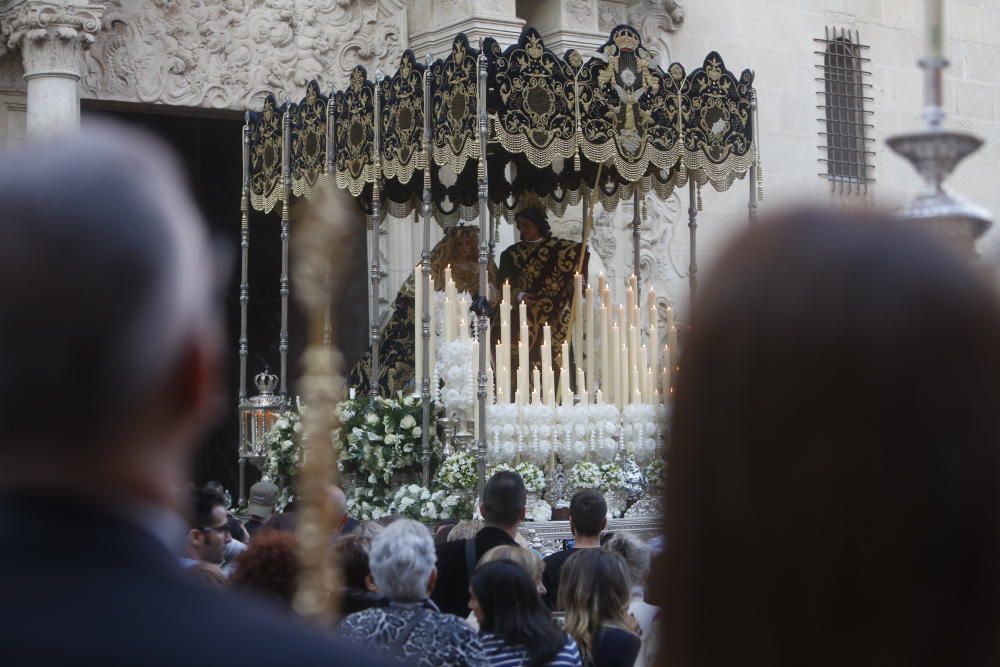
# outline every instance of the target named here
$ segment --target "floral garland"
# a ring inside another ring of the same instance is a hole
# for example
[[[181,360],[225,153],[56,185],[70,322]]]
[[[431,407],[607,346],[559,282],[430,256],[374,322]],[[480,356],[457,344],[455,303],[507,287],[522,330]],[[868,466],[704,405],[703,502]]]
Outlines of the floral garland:
[[[648,493],[656,493],[663,489],[665,482],[665,465],[661,456],[654,456],[652,460],[643,470],[643,474],[646,480],[646,489]]]

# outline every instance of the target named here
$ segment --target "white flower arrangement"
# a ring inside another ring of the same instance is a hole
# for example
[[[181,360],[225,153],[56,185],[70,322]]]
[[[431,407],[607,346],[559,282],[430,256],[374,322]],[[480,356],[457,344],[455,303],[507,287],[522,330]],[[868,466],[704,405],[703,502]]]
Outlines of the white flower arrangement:
[[[603,476],[600,468],[597,464],[590,462],[579,462],[574,465],[570,473],[569,480],[570,487],[575,491],[590,489],[601,490],[603,486]]]
[[[501,403],[488,406],[488,422],[492,436],[489,440],[488,445],[487,457],[490,462],[512,464],[523,445],[524,438],[522,431],[518,406],[511,403]]]
[[[526,519],[533,521],[549,521],[552,517],[552,506],[544,500],[540,499],[526,508]]]
[[[401,396],[397,399],[379,397],[372,401],[366,396],[344,402],[338,408],[342,417],[350,415],[343,423],[339,442],[345,471],[357,474],[362,483],[386,493],[399,475],[419,475],[422,467],[422,430],[418,423],[422,416],[422,402],[418,396]],[[432,429],[430,442],[432,462],[440,461],[442,444],[436,435],[436,429]],[[432,411],[432,419],[436,419],[436,411]]]
[[[409,484],[401,487],[396,491],[389,506],[390,513],[420,521],[433,521],[456,517],[462,504],[462,499],[456,494],[450,494],[444,490],[433,491],[417,484]]]
[[[623,433],[625,446],[630,450],[634,451],[637,463],[641,466],[651,461],[658,448],[659,436],[659,422],[655,406],[644,404],[632,404],[624,407],[623,414]]]
[[[496,473],[503,470],[509,470],[518,473],[521,477],[525,485],[526,492],[539,494],[543,492],[546,485],[545,476],[542,468],[534,464],[525,461],[513,466],[506,464],[499,464],[488,470],[488,478]]]
[[[604,462],[610,462],[617,456],[619,447],[617,441],[619,420],[621,416],[617,406],[607,403],[586,405],[590,425],[591,441],[591,459]]]
[[[267,452],[262,471],[262,475],[277,485],[280,490],[277,510],[282,510],[287,503],[294,499],[293,483],[296,474],[302,462],[302,414],[299,409],[291,409],[281,413],[268,432],[264,439]]]
[[[389,509],[385,503],[385,498],[368,487],[356,487],[349,492],[347,506],[350,515],[356,519],[365,521],[370,520],[377,520],[390,515]]]
[[[600,466],[601,484],[601,490],[608,491],[619,491],[626,487],[626,477],[622,468],[616,463],[605,463]]]
[[[647,493],[654,493],[658,492],[664,487],[665,479],[665,466],[661,456],[654,456],[652,460],[643,470],[643,475],[646,480],[646,487]]]
[[[458,339],[439,345],[436,373],[444,385],[440,392],[440,400],[449,414],[456,412],[464,412],[472,409],[476,400],[476,370],[473,360],[473,339]]]
[[[472,452],[459,451],[446,458],[437,471],[436,481],[443,488],[452,491],[467,491],[476,487],[478,480],[478,463],[477,458]]]

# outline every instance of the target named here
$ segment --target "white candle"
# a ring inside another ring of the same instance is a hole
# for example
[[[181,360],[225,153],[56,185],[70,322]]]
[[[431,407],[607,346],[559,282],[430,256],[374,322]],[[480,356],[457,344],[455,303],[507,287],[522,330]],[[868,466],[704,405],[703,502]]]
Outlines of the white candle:
[[[628,344],[629,348],[628,363],[628,367],[631,369],[638,367],[639,363],[639,357],[638,329],[634,326],[630,326],[628,334]],[[630,375],[629,391],[631,392],[639,387],[637,383],[634,383],[633,379]]]
[[[648,393],[644,400],[645,403],[655,405],[658,403],[657,397],[657,392],[654,387],[655,383],[654,371],[652,367],[648,367],[646,370],[646,379],[645,386],[647,387]]]
[[[583,337],[584,333],[583,320],[583,297],[582,278],[581,274],[577,273],[574,276],[574,295],[573,310],[574,314],[573,347],[578,359],[581,359],[583,347]],[[569,358],[567,354],[563,361],[564,365],[569,363]]]
[[[430,293],[430,337],[429,341],[430,347],[430,365],[426,372],[433,378],[436,361],[436,357],[438,340],[436,330],[438,317],[437,310],[436,292],[432,290]],[[432,395],[436,387],[432,385],[431,389]]]
[[[540,372],[537,366],[532,370],[533,378],[532,403],[536,404],[540,403]]]
[[[666,313],[666,326],[669,331],[674,325],[674,313],[672,307],[668,305]]]
[[[635,310],[635,295],[631,285],[627,288],[626,293],[625,316],[628,318],[626,326],[630,327],[636,324],[633,319]]]
[[[503,344],[499,342],[495,344],[495,360],[496,374],[495,372],[496,383],[497,403],[502,403],[501,397],[505,395],[504,390],[504,381],[503,379],[506,375],[502,357],[503,355]]]
[[[505,281],[503,286],[502,295],[502,302],[509,304],[511,304],[511,292],[510,285],[509,281]]]
[[[607,346],[604,353],[611,360],[610,367],[611,376],[607,385],[609,390],[608,400],[617,405],[621,394],[621,375],[618,369],[620,361],[620,330],[617,324],[612,324],[611,346]]]
[[[599,387],[595,393],[595,400],[596,404],[601,405],[603,404],[603,395],[602,391]]]
[[[671,387],[671,351],[669,346],[664,346],[663,375],[661,390],[665,404],[669,398]]]
[[[631,383],[633,387],[631,398],[633,404],[642,404],[642,395],[640,387],[639,371],[637,367],[633,367],[631,375],[632,377]]]
[[[576,387],[577,395],[581,404],[586,405],[589,403],[589,399],[586,384],[586,380],[584,370],[578,367],[577,370]]]
[[[601,329],[602,343],[601,366],[601,386],[607,391],[610,386],[610,361],[613,356],[608,352],[615,348],[609,347],[610,341],[610,326],[607,306],[602,303],[601,310]],[[593,379],[591,381],[593,385]]]
[[[592,289],[588,286],[586,290],[586,316],[585,325],[586,347],[586,379],[589,387],[595,384],[595,341],[594,339],[595,331],[594,323],[595,313],[594,294]],[[589,401],[589,394],[584,397]]]
[[[414,270],[414,367],[415,391],[420,392],[425,370],[423,364],[423,352],[424,344],[422,332],[423,312],[423,272],[419,263]]]
[[[560,370],[560,387],[561,405],[565,407],[572,405],[572,391],[570,386],[568,366],[563,365]],[[564,347],[567,344],[563,343]]]
[[[598,293],[603,297],[606,287],[606,280],[603,271],[600,271],[598,279]]]
[[[458,334],[459,340],[466,341],[469,339],[469,326],[464,314],[459,316],[458,325]],[[474,363],[478,363],[478,355],[473,355]]]
[[[547,322],[543,327],[543,341],[541,351],[541,360],[542,364],[541,379],[542,384],[541,388],[543,395],[547,397],[550,389],[555,390],[551,382],[553,369],[552,354],[552,348],[551,327]]]
[[[671,326],[668,331],[668,345],[674,358],[672,363],[676,364],[677,360],[677,354],[678,350],[677,343],[677,331],[675,326]]]
[[[628,350],[627,345],[623,344],[620,349],[619,354],[619,371],[621,378],[621,390],[618,396],[618,401],[619,409],[623,409],[628,402],[630,396],[629,391],[630,369],[628,363]]]
[[[522,390],[523,399],[527,399],[529,394],[529,387],[528,378],[529,368],[528,349],[524,342],[518,342],[519,354],[519,363],[517,383],[517,388]]]
[[[657,329],[655,325],[651,324],[648,331],[648,351],[650,356],[649,361],[649,365],[655,372],[659,372],[659,346]],[[656,389],[655,384],[651,386],[651,391]]]
[[[638,385],[641,391],[643,402],[646,403],[650,400],[652,388],[646,385],[645,380],[646,380],[647,358],[648,353],[646,345],[641,345],[637,355],[638,359],[639,379]]]
[[[450,343],[453,339],[455,329],[454,320],[455,311],[449,298],[446,296],[443,303],[444,317],[444,343]]]

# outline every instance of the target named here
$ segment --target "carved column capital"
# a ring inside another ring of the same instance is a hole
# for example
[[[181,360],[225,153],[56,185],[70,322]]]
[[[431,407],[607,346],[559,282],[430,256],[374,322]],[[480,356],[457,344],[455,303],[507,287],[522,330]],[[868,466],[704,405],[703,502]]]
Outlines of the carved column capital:
[[[0,17],[0,28],[3,38],[2,51],[20,49],[22,56],[25,80],[40,76],[55,77],[65,77],[79,80],[83,61],[83,51],[93,43],[102,25],[103,6],[95,4],[34,0],[28,0],[16,6]]]

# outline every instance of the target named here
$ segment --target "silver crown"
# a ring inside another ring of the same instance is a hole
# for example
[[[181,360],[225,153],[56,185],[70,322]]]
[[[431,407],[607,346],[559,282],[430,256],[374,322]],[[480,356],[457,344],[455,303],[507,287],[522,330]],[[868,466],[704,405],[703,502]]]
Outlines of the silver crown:
[[[254,376],[254,383],[261,395],[266,396],[272,395],[277,387],[279,382],[278,376],[266,370]]]

